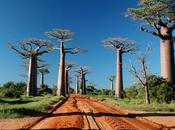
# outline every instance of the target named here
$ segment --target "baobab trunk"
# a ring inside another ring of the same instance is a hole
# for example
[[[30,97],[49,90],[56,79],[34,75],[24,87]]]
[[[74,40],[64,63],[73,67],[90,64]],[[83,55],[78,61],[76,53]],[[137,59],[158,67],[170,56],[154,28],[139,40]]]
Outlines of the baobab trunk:
[[[111,81],[111,87],[110,85],[111,92],[112,97],[113,95],[113,81]]]
[[[27,96],[36,96],[37,92],[37,57],[34,55],[33,54],[30,58],[29,63],[28,77],[27,90]]]
[[[161,76],[166,79],[168,80],[166,81],[173,82],[171,83],[175,84],[175,72],[174,68],[175,70],[174,61],[174,47],[172,39],[165,40],[161,39],[160,42],[160,55],[161,71]]]
[[[69,76],[68,71],[69,70],[65,69],[65,94],[68,94],[69,84]]]
[[[65,58],[64,47],[63,42],[61,42],[60,49],[60,58],[59,71],[58,76],[59,74],[58,78],[57,91],[58,96],[66,96],[65,93],[65,85],[64,87],[65,83],[64,79],[65,77]]]
[[[83,75],[81,75],[80,79],[80,83],[79,88],[81,96],[82,95],[84,91],[83,84]]]
[[[86,82],[85,75],[83,75],[83,94],[86,94]]]
[[[116,97],[121,98],[123,98],[123,85],[122,70],[122,50],[121,49],[117,49],[117,56],[116,69],[117,73],[116,71],[116,92],[115,93]]]
[[[76,94],[78,94],[79,82],[78,76],[76,76]]]
[[[40,86],[42,89],[44,86],[44,73],[41,73]]]

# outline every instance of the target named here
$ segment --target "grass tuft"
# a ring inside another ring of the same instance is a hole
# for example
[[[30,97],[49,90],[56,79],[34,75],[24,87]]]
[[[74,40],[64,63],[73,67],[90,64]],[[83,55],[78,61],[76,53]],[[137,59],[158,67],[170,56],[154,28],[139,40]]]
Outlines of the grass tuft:
[[[30,97],[22,97],[17,99],[11,98],[7,98],[1,97],[0,100],[0,118],[12,118],[28,116],[37,116],[43,114],[49,107],[52,104],[60,99],[58,96],[46,95],[47,96]]]
[[[124,99],[118,99],[114,97],[106,95],[95,95],[97,96],[93,96],[96,98],[111,104],[117,104],[124,108],[128,110],[144,111],[151,112],[175,112],[175,103],[172,103],[174,102],[168,104],[166,103],[160,103],[162,104],[155,102],[154,102],[150,104],[145,104],[143,100],[139,99],[134,99],[130,100],[126,98]]]

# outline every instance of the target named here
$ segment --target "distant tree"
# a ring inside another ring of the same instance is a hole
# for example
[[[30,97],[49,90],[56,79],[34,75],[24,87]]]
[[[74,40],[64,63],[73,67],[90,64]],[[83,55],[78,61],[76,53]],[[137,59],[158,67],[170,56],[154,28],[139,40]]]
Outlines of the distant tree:
[[[27,96],[36,96],[37,92],[37,60],[38,56],[40,56],[45,53],[49,53],[47,52],[51,51],[51,45],[48,41],[35,38],[27,38],[29,39],[25,39],[18,42],[18,48],[16,48],[13,44],[9,43],[9,47],[14,50],[21,56],[24,58],[29,58],[29,64],[28,75],[27,92]]]
[[[111,75],[109,78],[110,83],[111,95],[113,95],[113,89],[115,77],[114,75]]]
[[[45,85],[44,80],[44,75],[50,73],[48,69],[49,68],[44,68],[46,67],[42,68],[41,68],[38,70],[41,76],[40,81],[40,86],[42,89]]]
[[[80,94],[86,94],[86,78],[85,77],[86,75],[89,71],[90,70],[86,67],[80,67],[75,71],[79,76],[79,86]]]
[[[108,38],[103,41],[104,43],[104,47],[110,48],[114,48],[115,49],[117,53],[117,57],[116,62],[117,60],[116,67],[116,85],[115,96],[117,96],[119,98],[123,98],[123,83],[122,68],[122,54],[126,53],[130,53],[134,51],[135,51],[134,42],[130,40],[129,40],[126,38]]]
[[[79,88],[79,75],[77,74],[75,74],[76,80],[76,94],[78,94]]]
[[[131,65],[130,72],[137,78],[144,88],[145,90],[145,102],[146,104],[150,104],[150,96],[149,91],[148,76],[147,72],[148,66],[146,64],[146,60],[148,53],[151,49],[151,46],[148,46],[145,52],[144,52],[140,54],[139,53],[138,60],[138,61],[140,65],[140,70],[136,69],[138,68],[133,65]]]
[[[83,50],[79,47],[67,48],[65,48],[65,42],[70,41],[72,38],[72,34],[73,34],[70,30],[64,29],[54,29],[45,33],[51,38],[55,38],[60,41],[60,46],[59,48],[55,47],[55,49],[59,49],[60,53],[60,58],[58,79],[57,88],[57,92],[58,96],[66,96],[65,89],[65,79],[64,81],[65,75],[65,56],[67,53],[74,54],[75,54],[82,51]]]
[[[69,80],[70,82],[69,77],[69,72],[71,68],[72,68],[74,64],[69,62],[66,62],[65,65],[65,93],[68,94],[69,94],[69,82],[70,84]]]
[[[161,76],[174,84],[175,84],[175,69],[174,64],[175,66],[174,59],[174,55],[173,36],[173,32],[175,28],[175,1],[173,0],[139,0],[138,8],[128,8],[127,15],[127,16],[131,16],[132,18],[137,19],[143,21],[147,24],[148,27],[141,26],[141,30],[145,32],[149,33],[160,38],[160,54],[161,72]]]

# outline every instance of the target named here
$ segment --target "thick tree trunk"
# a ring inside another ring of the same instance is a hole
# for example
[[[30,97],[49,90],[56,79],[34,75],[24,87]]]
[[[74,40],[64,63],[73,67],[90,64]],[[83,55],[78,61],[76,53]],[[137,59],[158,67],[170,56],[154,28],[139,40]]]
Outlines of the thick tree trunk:
[[[76,76],[76,94],[78,94],[79,82],[78,76]]]
[[[168,40],[161,39],[160,42],[160,55],[161,71],[161,76],[166,79],[168,80],[166,81],[173,82],[171,83],[175,84],[175,73],[174,58],[174,47],[172,39],[168,39]]]
[[[65,80],[64,82],[65,74],[65,59],[64,46],[63,42],[61,42],[60,49],[60,59],[59,70],[58,77],[57,92],[58,96],[66,96],[65,93],[65,85],[64,87],[65,83],[64,84]]]
[[[40,86],[42,89],[44,86],[44,73],[41,73]]]
[[[85,75],[83,75],[83,94],[86,94],[86,82]]]
[[[113,81],[111,81],[110,90],[111,88],[111,94],[113,97]]]
[[[70,94],[68,93],[69,85],[69,74],[67,73],[69,73],[67,69],[65,69],[65,94]]]
[[[30,58],[29,63],[28,77],[27,90],[27,96],[36,96],[37,92],[37,57],[34,55],[33,54]]]
[[[115,96],[119,98],[123,98],[123,84],[122,69],[122,50],[121,49],[117,49],[117,56],[116,69],[117,73],[116,71],[116,87]]]
[[[81,75],[80,80],[80,87],[79,85],[80,94],[82,95],[84,91],[83,84],[83,75]]]

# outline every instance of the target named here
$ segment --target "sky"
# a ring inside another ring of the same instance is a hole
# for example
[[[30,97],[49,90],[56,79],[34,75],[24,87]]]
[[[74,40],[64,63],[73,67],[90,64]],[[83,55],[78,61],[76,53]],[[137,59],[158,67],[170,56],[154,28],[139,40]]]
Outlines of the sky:
[[[87,76],[88,83],[92,82],[94,84],[99,88],[109,88],[109,82],[108,77],[111,75],[115,75],[116,69],[115,70],[116,62],[116,52],[110,49],[104,48],[102,41],[103,40],[109,37],[118,37],[127,38],[135,41],[137,46],[138,46],[142,52],[146,47],[147,43],[152,43],[153,48],[148,57],[147,62],[150,74],[160,74],[159,39],[149,34],[140,31],[139,27],[142,23],[131,19],[124,16],[124,15],[128,7],[136,7],[138,1],[124,0],[0,0],[0,60],[0,85],[8,81],[25,81],[25,78],[19,76],[19,74],[24,73],[24,69],[20,65],[23,61],[19,55],[14,51],[8,48],[7,44],[11,42],[17,45],[17,41],[21,40],[25,38],[36,37],[42,39],[50,40],[54,45],[58,45],[57,41],[48,38],[45,34],[45,32],[55,29],[68,29],[74,32],[73,39],[72,41],[66,43],[67,47],[79,46],[89,51],[88,52],[74,55],[68,54],[65,60],[73,62],[78,66],[89,66],[90,72]],[[50,73],[46,75],[46,84],[51,86],[57,83],[59,58],[59,51],[53,51],[43,55],[39,58],[47,62],[49,66]],[[123,57],[123,71],[124,87],[127,87],[134,83],[135,79],[128,71],[130,61],[134,64],[137,62],[135,56],[124,54]],[[72,86],[75,86],[75,82],[74,71],[77,67],[74,67],[71,72],[73,82]]]

